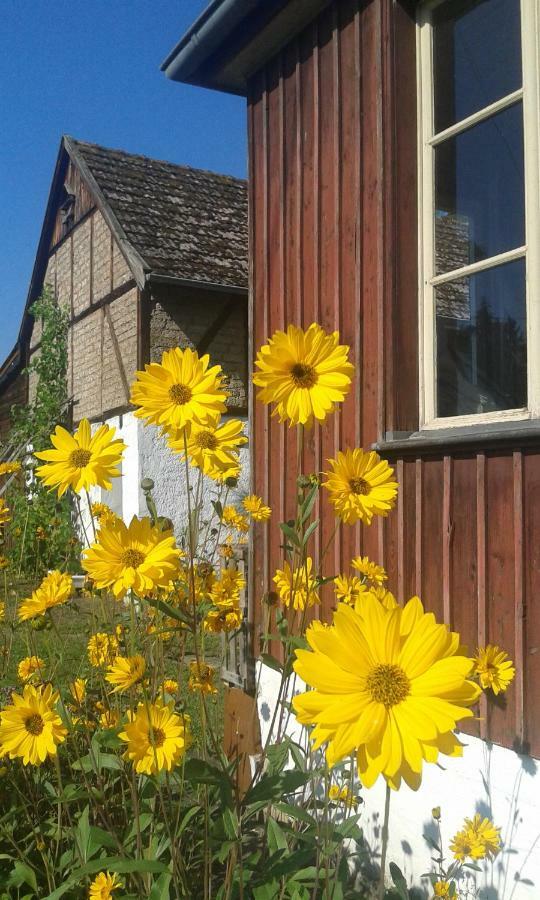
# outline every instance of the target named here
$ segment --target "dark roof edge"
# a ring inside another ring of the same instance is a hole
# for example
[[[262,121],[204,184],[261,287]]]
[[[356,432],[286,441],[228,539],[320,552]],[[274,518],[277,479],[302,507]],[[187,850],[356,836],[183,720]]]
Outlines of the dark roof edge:
[[[224,283],[209,282],[200,280],[182,278],[182,277],[151,272],[146,274],[145,279],[146,283],[155,284],[160,284],[206,290],[232,294],[244,295],[248,295],[248,286],[235,285]]]
[[[245,96],[247,92],[247,80],[324,9],[331,0],[213,0],[175,46],[161,66],[167,77],[173,80]]]

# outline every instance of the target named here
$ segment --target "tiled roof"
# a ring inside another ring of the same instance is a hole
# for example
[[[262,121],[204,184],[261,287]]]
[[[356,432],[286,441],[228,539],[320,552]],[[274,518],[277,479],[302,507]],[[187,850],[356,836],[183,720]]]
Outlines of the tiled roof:
[[[201,282],[247,286],[247,189],[245,180],[149,158],[70,139],[71,144],[82,158],[100,188],[106,202],[116,217],[128,241],[139,254],[150,272]]]

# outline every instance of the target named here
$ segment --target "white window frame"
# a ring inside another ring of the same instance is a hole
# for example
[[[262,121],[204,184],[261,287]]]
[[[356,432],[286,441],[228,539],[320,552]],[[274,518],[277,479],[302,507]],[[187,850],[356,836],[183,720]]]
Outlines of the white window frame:
[[[540,417],[540,113],[540,0],[521,0],[521,26],[523,87],[438,133],[434,133],[434,105],[432,37],[432,10],[447,0],[432,0],[420,6],[417,27],[418,147],[419,321],[419,352],[420,428],[431,429],[478,425],[506,421],[520,421]],[[508,262],[525,257],[526,272],[527,408],[437,418],[435,287],[444,282],[491,268],[496,263]],[[512,105],[519,100],[523,101],[526,242],[524,246],[437,276],[434,270],[435,188],[434,147],[445,138],[458,134],[475,124]]]

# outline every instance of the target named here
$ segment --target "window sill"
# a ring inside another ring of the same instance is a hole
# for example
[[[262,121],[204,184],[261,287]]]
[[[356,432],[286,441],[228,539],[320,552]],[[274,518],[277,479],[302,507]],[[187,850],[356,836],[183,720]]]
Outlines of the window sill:
[[[531,420],[472,425],[461,427],[442,428],[437,430],[427,429],[414,432],[387,432],[384,439],[373,444],[372,448],[383,455],[420,456],[427,454],[445,454],[453,449],[457,451],[470,448],[478,450],[499,448],[519,450],[532,444],[540,446],[540,418]]]

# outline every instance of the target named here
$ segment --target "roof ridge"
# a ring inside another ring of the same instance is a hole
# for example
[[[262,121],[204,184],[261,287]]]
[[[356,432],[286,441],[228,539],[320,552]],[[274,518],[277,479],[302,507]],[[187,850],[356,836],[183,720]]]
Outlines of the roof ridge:
[[[234,182],[240,185],[247,185],[247,180],[230,174],[218,172],[208,169],[195,167],[188,164],[177,163],[167,160],[138,153],[133,153],[122,148],[110,147],[93,142],[83,141],[70,135],[64,134],[63,137],[71,141],[76,147],[85,148],[94,148],[109,153],[115,153],[132,160],[136,159],[168,166],[180,170],[210,176],[211,178]]]

